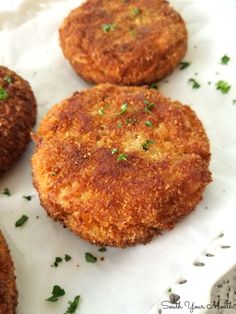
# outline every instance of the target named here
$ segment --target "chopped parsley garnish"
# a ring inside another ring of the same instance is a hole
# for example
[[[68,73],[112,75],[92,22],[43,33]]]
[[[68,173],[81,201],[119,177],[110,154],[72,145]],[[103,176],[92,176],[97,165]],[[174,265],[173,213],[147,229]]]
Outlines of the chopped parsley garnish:
[[[65,295],[65,293],[64,289],[63,289],[59,286],[58,285],[54,285],[52,292],[52,296],[46,299],[46,301],[53,302],[59,301],[58,300],[59,298]]]
[[[63,314],[71,314],[75,313],[76,309],[78,308],[80,297],[80,295],[79,295],[75,297],[73,301],[69,301],[68,303],[69,305],[65,313]]]
[[[120,122],[117,123],[117,128],[121,128],[122,127],[122,123]]]
[[[102,116],[106,113],[105,112],[103,108],[101,108],[98,110],[98,114]]]
[[[2,87],[0,85],[0,100],[6,100],[8,97],[9,96],[7,91]]]
[[[116,149],[115,147],[113,150],[112,148],[112,152],[111,150],[112,155],[116,154],[118,151],[117,147]]]
[[[219,90],[224,94],[228,93],[228,91],[229,91],[231,87],[226,81],[220,80],[215,84],[217,90]]]
[[[127,155],[123,153],[124,154],[120,154],[117,158],[117,161],[121,161],[126,160],[128,159]]]
[[[150,113],[152,108],[156,107],[155,106],[155,104],[150,102],[151,101],[146,100],[142,101],[145,102],[143,103],[147,105],[144,109],[145,112],[149,112]]]
[[[113,31],[115,29],[116,25],[114,24],[103,24],[102,27],[103,32],[107,33],[108,32],[112,30]]]
[[[226,55],[224,55],[221,59],[221,64],[226,65],[227,65],[230,60],[230,59],[231,58]]]
[[[67,263],[69,261],[73,258],[69,255],[67,254],[66,253],[64,258]]]
[[[87,262],[91,263],[95,263],[97,261],[97,257],[93,256],[91,253],[87,252],[85,254],[85,258]]]
[[[120,115],[123,114],[127,112],[128,104],[127,103],[123,103],[121,106],[121,111],[118,113],[116,114]]]
[[[153,125],[154,124],[150,121],[145,121],[145,125],[149,127],[152,127]]]
[[[136,7],[132,9],[132,16],[135,17],[136,17],[141,14],[142,11],[140,11],[142,10]]]
[[[189,82],[192,83],[192,87],[193,89],[197,89],[200,88],[201,85],[195,80],[195,79],[191,78],[190,77]]]
[[[148,87],[151,89],[155,89],[158,90],[158,86],[157,83],[151,83],[151,85],[150,83]]]
[[[21,218],[18,219],[15,223],[15,227],[19,227],[25,224],[28,219],[28,216],[24,215],[22,215]]]
[[[146,151],[151,147],[149,146],[153,144],[156,143],[152,140],[147,140],[141,145],[144,150]]]
[[[11,196],[11,192],[10,192],[9,188],[5,188],[2,193],[4,195]]]
[[[22,196],[23,198],[29,201],[31,201],[32,197],[31,195],[27,196]]]
[[[102,247],[97,250],[100,252],[106,252],[107,251],[106,247]]]
[[[9,84],[13,82],[12,78],[11,77],[7,75],[7,77],[6,75],[3,79]]]
[[[58,265],[64,260],[60,257],[55,257],[55,260],[52,266],[57,267],[58,267]]]
[[[182,63],[181,61],[179,65],[180,69],[181,70],[182,70],[188,67],[191,63],[189,62],[183,61]]]

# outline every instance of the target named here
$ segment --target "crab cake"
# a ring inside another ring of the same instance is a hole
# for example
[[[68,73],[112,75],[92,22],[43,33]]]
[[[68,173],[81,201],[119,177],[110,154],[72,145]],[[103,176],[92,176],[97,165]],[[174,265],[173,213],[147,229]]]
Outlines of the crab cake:
[[[3,236],[1,232],[0,233],[0,314],[14,314],[15,312],[16,307],[17,303],[17,291],[16,287],[14,271],[14,267],[10,254],[8,247]]]
[[[30,132],[35,123],[36,115],[36,102],[29,83],[14,72],[5,67],[0,66],[0,175],[2,175],[20,156],[25,149],[30,139]]]
[[[94,244],[122,247],[150,241],[152,237],[164,230],[172,229],[181,218],[193,210],[200,201],[205,187],[212,180],[208,168],[210,156],[208,139],[201,122],[190,108],[162,96],[155,90],[142,87],[124,87],[108,84],[102,84],[91,89],[76,93],[71,97],[54,106],[43,120],[34,138],[37,147],[32,159],[34,185],[39,192],[41,203],[51,217],[62,222],[75,233]]]
[[[125,1],[109,0],[88,0],[86,3],[72,11],[65,20],[60,29],[60,43],[65,56],[69,61],[76,72],[88,81],[95,83],[113,83],[121,85],[140,85],[154,82],[162,78],[173,71],[176,66],[185,55],[187,48],[187,32],[184,21],[178,13],[164,0],[129,0]]]

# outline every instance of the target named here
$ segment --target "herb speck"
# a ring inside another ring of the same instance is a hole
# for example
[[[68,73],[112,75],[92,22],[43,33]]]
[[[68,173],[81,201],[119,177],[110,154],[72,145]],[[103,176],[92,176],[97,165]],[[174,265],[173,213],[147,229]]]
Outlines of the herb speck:
[[[8,99],[9,96],[7,91],[2,87],[0,85],[0,101]]]
[[[152,127],[153,125],[154,124],[150,121],[145,121],[145,125],[149,127]]]
[[[114,31],[116,26],[115,24],[103,24],[102,27],[103,32],[108,33],[110,31]]]
[[[143,149],[144,150],[146,151],[151,147],[149,146],[155,143],[153,140],[147,140],[141,145]]]
[[[201,85],[195,80],[195,79],[191,78],[190,77],[189,82],[192,83],[192,87],[193,89],[197,89],[200,88]]]
[[[32,197],[31,195],[27,196],[21,196],[28,201],[31,201]]]
[[[9,84],[11,84],[13,81],[11,77],[7,75],[7,77],[6,75],[3,79]]]
[[[106,247],[102,247],[97,250],[100,252],[106,252],[107,251]]]
[[[221,59],[221,64],[226,65],[227,65],[230,60],[230,59],[231,58],[226,55],[224,55]]]
[[[63,289],[58,285],[54,285],[52,292],[52,296],[46,299],[46,301],[53,302],[59,301],[58,300],[59,298],[65,295],[65,290]]]
[[[136,17],[141,14],[142,11],[138,8],[136,7],[132,9],[132,16],[135,17]]]
[[[181,61],[179,65],[180,69],[181,70],[182,70],[188,67],[191,63],[186,61],[182,61],[182,63]]]
[[[88,252],[85,253],[85,258],[87,262],[91,263],[95,263],[97,261],[97,257],[96,257],[90,253]]]
[[[21,218],[18,219],[15,223],[15,227],[19,227],[25,224],[28,219],[28,216],[24,215],[22,215]]]
[[[11,192],[10,192],[9,188],[5,188],[2,193],[2,194],[7,196],[11,196]]]
[[[77,295],[74,299],[73,301],[69,301],[68,303],[69,305],[65,313],[63,314],[71,314],[75,313],[76,309],[78,308],[80,297],[80,295]]]
[[[111,151],[112,155],[116,154],[118,151],[118,149],[117,148],[113,148]]]
[[[123,153],[124,154],[120,154],[117,158],[117,161],[124,161],[128,159],[127,155]]]
[[[226,81],[220,80],[215,84],[217,90],[221,91],[221,93],[225,94],[229,92],[227,91],[229,91],[231,87]]]
[[[69,255],[67,254],[66,253],[64,258],[67,263],[69,261],[73,258]]]

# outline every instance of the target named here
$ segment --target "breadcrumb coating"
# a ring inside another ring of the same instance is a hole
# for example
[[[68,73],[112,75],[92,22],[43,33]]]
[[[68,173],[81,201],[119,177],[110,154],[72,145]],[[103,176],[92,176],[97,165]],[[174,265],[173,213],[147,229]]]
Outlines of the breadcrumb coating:
[[[30,86],[29,83],[14,72],[5,67],[0,66],[0,144],[0,176],[12,166],[22,154],[30,140],[30,133],[35,123],[36,117],[36,101]]]
[[[171,73],[185,55],[187,48],[187,32],[185,24],[180,15],[169,5],[168,1],[162,0],[131,0],[127,1],[107,0],[88,0],[81,6],[73,10],[64,21],[60,29],[60,41],[61,47],[65,56],[69,61],[76,72],[86,80],[95,83],[113,83],[121,85],[141,85],[154,82],[162,78]]]
[[[7,244],[0,230],[0,314],[15,314],[16,312],[17,300],[18,294],[17,292],[14,272],[14,267]]]
[[[91,89],[76,93],[71,97],[54,106],[43,120],[37,132],[33,136],[37,146],[32,159],[34,185],[38,191],[42,205],[51,217],[62,222],[75,233],[94,244],[122,247],[150,241],[152,237],[164,230],[170,230],[184,216],[193,210],[202,198],[202,194],[206,186],[211,180],[211,174],[208,169],[210,157],[209,142],[201,122],[189,107],[164,97],[155,90],[142,87],[121,87],[109,84],[102,84]]]

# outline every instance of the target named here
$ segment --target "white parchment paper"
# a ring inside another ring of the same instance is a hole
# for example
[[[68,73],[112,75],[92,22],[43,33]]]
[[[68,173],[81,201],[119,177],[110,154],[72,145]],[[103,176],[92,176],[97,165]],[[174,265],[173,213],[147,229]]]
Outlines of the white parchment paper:
[[[184,271],[217,234],[231,226],[235,219],[236,181],[236,105],[232,104],[236,96],[236,44],[235,40],[236,20],[236,2],[232,0],[172,0],[171,2],[180,12],[186,21],[189,34],[189,48],[185,60],[191,62],[190,66],[182,71],[178,69],[159,84],[161,92],[165,95],[191,105],[203,122],[211,142],[213,183],[206,189],[203,200],[196,210],[180,223],[174,230],[154,239],[151,243],[145,246],[141,245],[123,250],[110,248],[104,253],[99,253],[97,248],[82,240],[47,217],[39,203],[37,194],[31,183],[30,159],[33,148],[32,142],[23,157],[0,181],[0,192],[8,186],[13,196],[0,195],[0,226],[8,241],[16,267],[17,283],[19,294],[18,314],[47,314],[64,313],[68,302],[78,294],[82,295],[78,313],[84,314],[147,314],[166,289],[181,276]],[[88,86],[82,79],[77,76],[63,56],[58,43],[58,29],[63,19],[71,9],[79,5],[81,0],[51,0],[45,1],[21,0],[11,4],[11,10],[0,8],[0,63],[16,71],[30,82],[38,101],[38,123],[53,104]],[[66,293],[57,303],[50,303],[45,301],[56,283],[65,289]],[[217,80],[226,80],[231,86],[229,93],[224,95],[214,87]],[[50,266],[56,256],[63,256],[68,253],[73,259],[54,268]],[[100,260],[95,264],[86,263],[84,256],[85,252],[92,252]],[[15,228],[14,223],[23,214],[29,216],[28,222],[21,228]],[[188,82],[189,78],[195,78],[202,86],[194,90]],[[231,58],[228,65],[220,65],[220,59],[225,53]],[[34,195],[31,201],[23,200],[22,195]],[[106,259],[100,262],[102,255]]]

